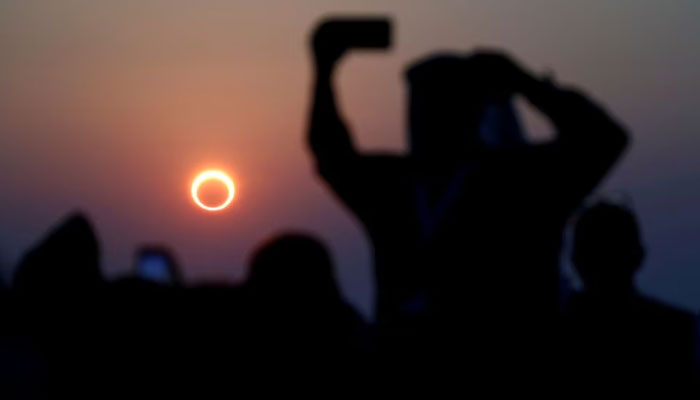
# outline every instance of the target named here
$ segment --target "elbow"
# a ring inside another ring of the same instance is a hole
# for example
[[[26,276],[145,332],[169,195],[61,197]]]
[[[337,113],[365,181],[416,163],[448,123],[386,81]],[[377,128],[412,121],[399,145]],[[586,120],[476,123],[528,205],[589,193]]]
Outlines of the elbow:
[[[310,151],[312,155],[313,161],[313,169],[316,174],[323,177],[324,173],[324,169],[322,160],[322,156],[323,152],[322,152],[318,143],[313,141],[314,140],[309,140],[307,144]]]
[[[611,147],[613,147],[618,154],[622,154],[629,147],[631,143],[631,138],[627,130],[627,129],[616,123],[613,123],[612,131],[610,137]]]
[[[631,138],[626,127],[609,114],[601,111],[597,115],[593,115],[589,117],[592,123],[590,127],[591,131],[596,133],[598,143],[608,150],[611,154],[620,155],[626,150],[631,143]]]
[[[308,134],[306,143],[307,147],[311,152],[314,157],[318,160],[324,153],[324,149],[326,145],[324,142],[324,136],[319,133],[319,132],[312,129]]]
[[[314,140],[313,136],[310,136],[307,144],[308,148],[311,153],[313,161],[313,170],[316,175],[326,180],[328,174],[329,166],[329,154],[328,150],[323,142],[324,141]]]
[[[313,170],[316,176],[322,180],[326,182],[334,182],[334,177],[338,172],[338,166],[327,162],[322,159],[316,158],[313,166]]]

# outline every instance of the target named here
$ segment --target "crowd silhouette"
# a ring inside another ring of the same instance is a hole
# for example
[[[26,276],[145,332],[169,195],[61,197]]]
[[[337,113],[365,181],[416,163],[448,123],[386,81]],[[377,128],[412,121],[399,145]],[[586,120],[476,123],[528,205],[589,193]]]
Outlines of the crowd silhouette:
[[[249,263],[249,279],[240,286],[214,285],[190,287],[183,282],[175,259],[165,246],[140,248],[132,275],[109,281],[101,274],[99,240],[87,216],[72,214],[22,257],[10,286],[0,288],[0,308],[6,317],[0,341],[0,370],[4,390],[30,398],[92,393],[90,387],[110,387],[110,394],[143,387],[175,394],[194,383],[233,393],[253,381],[274,387],[290,380],[336,382],[389,380],[392,374],[404,380],[423,377],[458,378],[454,383],[472,388],[526,381],[556,380],[584,385],[604,382],[631,383],[637,389],[670,380],[692,387],[698,374],[696,317],[643,295],[635,287],[634,276],[643,264],[645,250],[636,217],[627,206],[608,201],[582,205],[623,154],[630,139],[625,129],[604,109],[583,92],[533,74],[505,53],[485,50],[432,55],[409,66],[405,76],[409,90],[409,154],[363,154],[357,151],[337,104],[333,73],[345,54],[358,48],[386,49],[390,43],[391,24],[385,19],[326,20],[312,32],[311,47],[315,77],[307,138],[321,179],[362,225],[372,245],[377,294],[375,322],[364,321],[339,293],[330,254],[322,240],[301,232],[282,233],[255,249]],[[532,144],[524,137],[512,102],[520,95],[551,121],[557,133],[548,143]],[[565,302],[559,295],[563,233],[573,223],[574,236],[570,257],[584,287]]]

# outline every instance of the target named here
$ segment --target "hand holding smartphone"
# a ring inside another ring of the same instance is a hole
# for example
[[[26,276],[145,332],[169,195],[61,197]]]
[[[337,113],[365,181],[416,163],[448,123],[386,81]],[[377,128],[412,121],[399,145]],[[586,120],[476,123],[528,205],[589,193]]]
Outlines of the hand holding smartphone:
[[[316,62],[322,66],[328,66],[333,64],[342,56],[345,51],[352,49],[387,49],[391,43],[391,23],[389,19],[384,17],[373,17],[371,18],[353,18],[327,19],[318,26],[313,35],[312,43]]]
[[[165,285],[175,285],[180,283],[179,271],[173,257],[170,252],[163,248],[150,246],[141,248],[138,252],[136,259],[135,272],[138,277],[144,280]]]

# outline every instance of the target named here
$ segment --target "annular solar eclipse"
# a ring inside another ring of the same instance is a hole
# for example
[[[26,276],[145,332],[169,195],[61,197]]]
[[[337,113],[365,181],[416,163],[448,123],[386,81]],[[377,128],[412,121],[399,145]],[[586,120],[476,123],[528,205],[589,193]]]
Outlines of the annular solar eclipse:
[[[235,194],[235,187],[231,178],[224,172],[220,170],[207,170],[200,173],[194,180],[191,187],[191,195],[193,200],[197,206],[204,210],[212,212],[224,210],[226,208],[231,204]],[[199,196],[199,189],[202,184],[211,180],[217,181],[226,187],[227,195],[224,201],[218,204],[206,204],[202,202]]]

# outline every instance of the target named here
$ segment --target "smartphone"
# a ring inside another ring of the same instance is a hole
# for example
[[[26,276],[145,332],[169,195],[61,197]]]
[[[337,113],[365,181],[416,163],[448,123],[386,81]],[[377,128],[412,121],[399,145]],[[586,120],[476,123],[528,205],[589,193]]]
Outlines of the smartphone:
[[[357,17],[355,18],[329,18],[323,21],[319,26],[318,32],[323,36],[323,40],[334,44],[344,48],[382,49],[387,48],[391,45],[391,23],[390,19],[383,17],[373,17],[369,18]]]
[[[174,285],[179,284],[178,268],[173,258],[167,250],[157,247],[144,247],[137,252],[135,271],[137,276],[144,280],[166,285]]]

